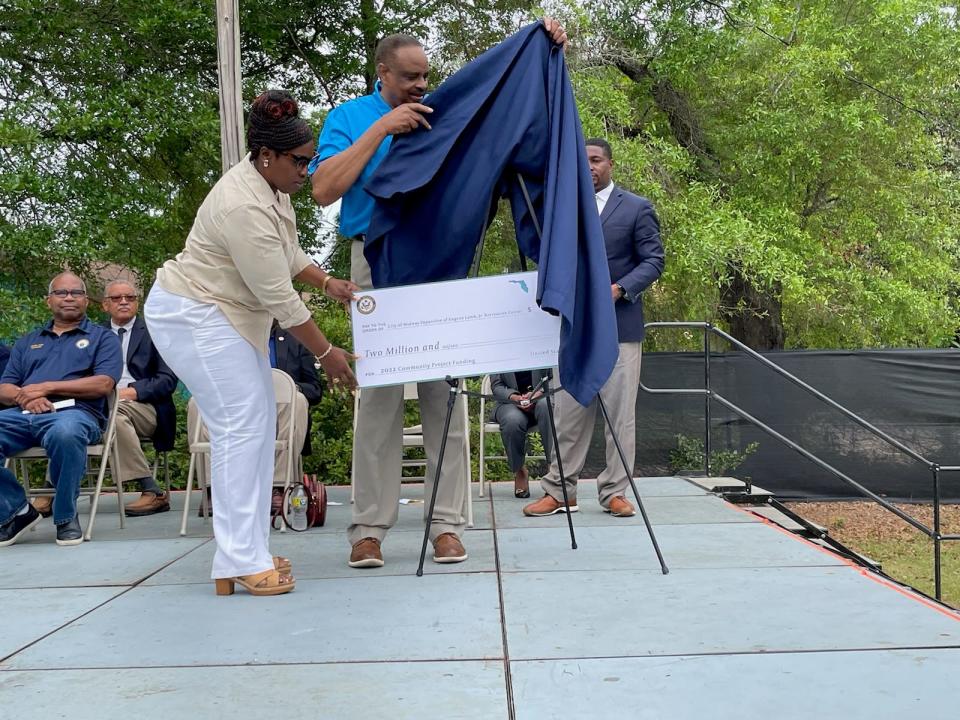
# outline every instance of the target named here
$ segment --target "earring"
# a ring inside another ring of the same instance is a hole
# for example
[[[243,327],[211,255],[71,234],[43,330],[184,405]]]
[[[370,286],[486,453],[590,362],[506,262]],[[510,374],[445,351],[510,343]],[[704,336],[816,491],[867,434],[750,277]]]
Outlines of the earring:
[[[266,159],[264,159],[262,164],[265,168],[269,166],[269,161]]]

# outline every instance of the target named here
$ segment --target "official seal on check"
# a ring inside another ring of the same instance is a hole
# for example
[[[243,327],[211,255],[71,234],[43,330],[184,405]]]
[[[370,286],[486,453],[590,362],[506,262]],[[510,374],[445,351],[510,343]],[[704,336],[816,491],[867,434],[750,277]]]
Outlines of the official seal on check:
[[[357,309],[359,313],[366,315],[372,314],[376,307],[376,301],[372,296],[364,295],[359,298],[357,302]]]

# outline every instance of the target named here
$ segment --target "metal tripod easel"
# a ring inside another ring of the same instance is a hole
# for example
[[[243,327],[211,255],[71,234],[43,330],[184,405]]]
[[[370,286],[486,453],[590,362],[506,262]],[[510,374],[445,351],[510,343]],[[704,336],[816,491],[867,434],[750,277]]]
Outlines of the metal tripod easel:
[[[444,379],[450,387],[441,443],[423,536],[417,576],[422,576],[430,530],[432,522],[451,418],[458,393],[470,397],[486,397],[493,401],[493,396],[485,396],[481,393],[460,389],[458,379],[448,376]],[[535,390],[542,387],[548,406],[552,437],[556,454],[565,510],[570,536],[572,549],[578,549],[570,509],[569,499],[556,428],[553,400],[553,395],[560,391],[563,387],[551,388],[552,370],[548,370]],[[669,570],[665,562],[643,502],[633,478],[633,473],[612,424],[603,399],[598,392],[596,399],[616,447],[663,573],[668,574]],[[518,173],[517,177],[538,238],[542,239],[541,227],[522,176]],[[479,276],[479,271],[486,228],[485,227],[480,239],[474,274]],[[518,247],[521,269],[527,271],[526,259]]]

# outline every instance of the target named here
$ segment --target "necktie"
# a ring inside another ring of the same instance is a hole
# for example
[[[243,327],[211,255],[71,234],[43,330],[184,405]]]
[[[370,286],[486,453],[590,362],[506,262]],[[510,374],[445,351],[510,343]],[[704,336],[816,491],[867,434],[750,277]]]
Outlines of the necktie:
[[[117,333],[121,343],[121,348],[123,348],[123,342],[124,336],[127,332],[126,328],[121,327],[117,329]]]

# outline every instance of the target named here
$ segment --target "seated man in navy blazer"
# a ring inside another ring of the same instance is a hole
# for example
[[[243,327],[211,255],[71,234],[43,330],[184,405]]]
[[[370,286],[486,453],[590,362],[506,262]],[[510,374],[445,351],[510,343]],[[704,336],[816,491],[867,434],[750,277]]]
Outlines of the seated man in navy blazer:
[[[613,159],[611,146],[604,139],[587,139],[585,144],[603,230],[611,280],[611,295],[618,323],[619,355],[614,370],[600,392],[615,432],[632,471],[635,460],[635,407],[639,383],[644,322],[642,292],[660,277],[664,267],[664,252],[660,237],[659,221],[651,203],[646,199],[632,194],[612,182]],[[586,459],[597,410],[597,400],[585,408],[563,391],[557,394],[555,419],[559,445],[558,453],[563,463],[568,485],[570,511],[577,511],[576,484]],[[609,428],[605,426],[606,448],[606,466],[597,478],[599,501],[604,510],[619,518],[635,515],[635,509],[625,496],[628,479]],[[527,516],[542,516],[565,511],[558,467],[555,460],[541,482],[545,497],[523,508]]]
[[[159,487],[141,446],[141,439],[150,438],[157,452],[173,450],[176,430],[176,412],[172,397],[178,381],[153,345],[144,320],[137,316],[140,295],[132,284],[120,279],[107,284],[104,293],[103,308],[111,318],[103,324],[120,337],[123,355],[123,371],[118,385],[120,400],[117,413],[116,438],[119,460],[118,477],[124,482],[138,482],[141,490],[141,497],[125,507],[126,514],[133,517],[149,515],[169,510],[169,489],[165,491]]]

